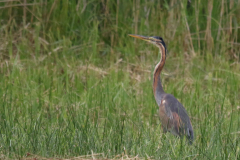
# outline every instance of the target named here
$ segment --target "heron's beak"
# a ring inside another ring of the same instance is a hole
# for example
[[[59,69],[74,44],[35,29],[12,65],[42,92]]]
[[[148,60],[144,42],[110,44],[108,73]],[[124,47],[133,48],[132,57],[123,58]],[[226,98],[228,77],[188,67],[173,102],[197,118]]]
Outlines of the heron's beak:
[[[142,36],[140,35],[128,34],[130,36],[136,38],[141,39],[148,42],[152,42],[152,41],[151,37]]]

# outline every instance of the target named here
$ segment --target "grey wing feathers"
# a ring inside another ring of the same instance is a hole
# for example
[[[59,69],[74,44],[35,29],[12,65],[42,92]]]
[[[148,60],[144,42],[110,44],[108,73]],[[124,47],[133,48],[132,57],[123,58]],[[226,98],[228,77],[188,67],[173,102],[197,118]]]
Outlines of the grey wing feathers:
[[[189,138],[193,140],[194,136],[193,129],[188,115],[185,109],[181,103],[172,95],[170,94],[166,94],[163,98],[164,101],[165,99],[166,112],[169,117],[169,118],[173,118],[171,116],[174,112],[178,114],[182,122],[180,130],[181,129],[183,129],[179,132],[185,133]]]

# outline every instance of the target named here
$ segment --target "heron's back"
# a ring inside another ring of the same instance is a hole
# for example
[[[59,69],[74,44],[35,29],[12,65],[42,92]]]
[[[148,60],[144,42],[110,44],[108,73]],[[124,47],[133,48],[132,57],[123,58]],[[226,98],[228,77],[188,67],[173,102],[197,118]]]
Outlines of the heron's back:
[[[162,102],[159,108],[164,107],[165,114],[166,114],[174,128],[173,128],[179,136],[185,135],[192,141],[194,137],[194,134],[191,122],[189,117],[184,107],[183,106],[173,95],[169,94],[165,94],[162,99]],[[160,120],[161,118],[161,112],[160,114]]]

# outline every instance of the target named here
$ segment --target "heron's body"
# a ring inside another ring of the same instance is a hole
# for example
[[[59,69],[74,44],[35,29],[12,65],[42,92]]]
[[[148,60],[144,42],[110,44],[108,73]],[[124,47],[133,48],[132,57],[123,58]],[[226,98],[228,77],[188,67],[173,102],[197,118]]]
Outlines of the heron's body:
[[[161,58],[159,62],[156,66],[154,72],[153,87],[153,91],[155,99],[159,107],[159,112],[160,120],[162,124],[163,131],[166,132],[168,131],[177,136],[183,137],[181,136],[185,135],[190,140],[190,144],[193,140],[194,136],[192,125],[189,117],[184,107],[183,106],[173,95],[165,93],[162,86],[160,78],[160,75],[165,63],[166,57],[166,47],[164,42],[162,38],[160,37],[148,37],[136,35],[130,35],[130,36],[144,40],[149,42],[152,43],[158,47],[159,47],[161,55]]]

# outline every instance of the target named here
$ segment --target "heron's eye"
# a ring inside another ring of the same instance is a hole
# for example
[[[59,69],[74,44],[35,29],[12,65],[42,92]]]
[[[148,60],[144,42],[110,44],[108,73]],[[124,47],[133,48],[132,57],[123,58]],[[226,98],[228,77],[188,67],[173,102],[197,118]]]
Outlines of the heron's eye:
[[[156,36],[152,37],[159,40],[163,40],[162,37]]]

